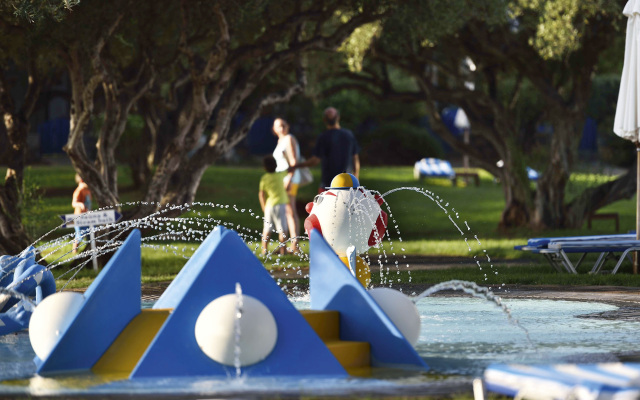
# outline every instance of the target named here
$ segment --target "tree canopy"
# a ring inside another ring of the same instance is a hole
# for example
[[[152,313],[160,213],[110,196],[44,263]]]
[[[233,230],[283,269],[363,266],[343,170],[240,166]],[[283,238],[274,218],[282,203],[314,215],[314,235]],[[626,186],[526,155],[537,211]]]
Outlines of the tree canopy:
[[[528,225],[539,228],[580,227],[585,217],[604,205],[633,194],[633,176],[629,174],[618,180],[589,191],[568,202],[565,198],[565,189],[575,162],[591,93],[592,82],[601,65],[601,55],[615,47],[616,55],[622,61],[622,43],[618,39],[626,21],[621,12],[625,2],[586,1],[500,0],[468,1],[464,0],[423,2],[410,0],[383,21],[381,29],[375,28],[373,45],[369,49],[349,54],[365,54],[362,72],[341,74],[347,81],[336,81],[339,86],[357,88],[370,95],[402,101],[418,101],[425,104],[435,131],[457,150],[470,156],[476,165],[499,177],[505,191],[506,206],[500,226],[509,227]],[[462,107],[470,118],[472,129],[472,143],[466,144],[447,129],[441,118],[442,109],[448,106]],[[390,65],[401,69],[415,80],[418,90],[398,89],[389,78]],[[539,169],[542,174],[535,189],[530,186],[526,171],[527,165]],[[543,141],[534,141],[539,124],[550,125],[553,133]],[[613,69],[611,63],[604,66]]]
[[[320,0],[174,1],[138,2],[127,0],[49,0],[39,1],[13,0],[0,3],[0,35],[4,44],[0,49],[0,107],[5,116],[0,142],[6,142],[3,159],[9,160],[9,172],[0,190],[0,246],[12,253],[29,243],[18,219],[29,118],[42,88],[62,73],[70,78],[71,130],[65,149],[78,172],[89,185],[100,207],[119,204],[117,164],[126,158],[136,172],[138,186],[144,188],[143,201],[128,217],[146,216],[167,205],[193,202],[204,169],[243,140],[252,124],[265,109],[306,91],[315,96],[353,89],[384,100],[419,104],[428,113],[432,129],[455,149],[470,156],[475,163],[501,179],[507,201],[500,226],[566,227],[579,226],[585,216],[614,200],[632,195],[633,173],[567,200],[565,191],[589,107],[594,77],[601,73],[619,73],[624,43],[623,0],[404,0],[400,1]],[[472,142],[467,144],[447,130],[441,119],[442,108],[453,105],[463,108],[472,122]],[[543,172],[536,188],[531,187],[525,172],[528,165]],[[534,140],[539,124],[550,125],[554,133],[543,142]],[[22,98],[12,94],[14,80],[5,79],[9,73],[24,80]],[[96,145],[86,149],[87,137],[92,137]]]

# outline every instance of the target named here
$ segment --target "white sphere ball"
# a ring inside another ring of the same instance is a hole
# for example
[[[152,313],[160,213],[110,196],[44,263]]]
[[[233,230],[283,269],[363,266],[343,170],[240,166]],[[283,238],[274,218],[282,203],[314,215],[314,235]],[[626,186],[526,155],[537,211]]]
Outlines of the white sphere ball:
[[[260,301],[250,295],[242,295],[242,311],[239,321],[240,334],[237,341],[236,337],[236,329],[238,296],[234,294],[228,294],[215,299],[203,308],[195,324],[195,338],[200,348],[208,357],[221,364],[229,366],[235,366],[235,356],[236,340],[240,349],[239,360],[241,367],[254,364],[264,359],[271,353],[277,342],[277,327],[276,322],[270,310]]]
[[[368,291],[368,292],[396,326],[412,346],[416,344],[420,335],[420,315],[416,306],[410,298],[396,290],[388,288],[374,288]]]
[[[29,328],[29,336],[32,347],[36,354],[41,360],[45,360],[53,349],[59,339],[64,333],[75,318],[84,301],[84,297],[81,293],[73,292],[59,292],[48,296],[41,301],[35,309],[30,319]]]

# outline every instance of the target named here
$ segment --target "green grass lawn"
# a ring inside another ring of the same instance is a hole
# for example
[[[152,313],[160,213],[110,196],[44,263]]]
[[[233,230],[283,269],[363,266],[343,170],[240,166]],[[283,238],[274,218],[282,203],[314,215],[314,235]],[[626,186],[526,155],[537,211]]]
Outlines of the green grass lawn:
[[[489,285],[512,284],[604,284],[639,285],[635,278],[626,274],[615,276],[573,276],[555,273],[542,258],[514,250],[513,245],[525,243],[529,237],[616,233],[612,221],[594,221],[592,229],[533,232],[523,229],[504,234],[496,229],[504,204],[501,186],[482,170],[480,187],[471,184],[454,187],[445,179],[414,180],[411,167],[362,168],[360,183],[385,195],[389,216],[389,233],[382,248],[369,251],[372,260],[382,256],[421,255],[468,258],[470,267],[434,272],[413,272],[411,282],[433,283],[451,279],[470,280]],[[252,249],[256,249],[262,225],[257,190],[262,170],[257,167],[212,166],[204,174],[196,199],[201,204],[185,215],[185,226],[207,232],[219,223],[240,232]],[[71,213],[70,199],[75,186],[73,169],[69,166],[30,166],[26,174],[26,183],[29,193],[24,216],[28,230],[35,239],[60,225],[59,214]],[[163,240],[143,249],[143,279],[147,282],[171,280],[203,237],[187,237],[179,243]],[[635,198],[612,204],[602,211],[619,213],[622,233],[635,228]],[[119,171],[121,202],[134,202],[142,198],[142,192],[132,187],[127,168],[121,167]],[[303,268],[309,263],[304,259],[288,256],[283,258],[275,257],[265,261],[266,268]],[[569,189],[573,193],[608,178],[596,175],[576,174]],[[96,274],[89,268],[85,268],[75,276],[73,285],[85,286]],[[317,189],[314,183],[300,189],[299,200],[303,204],[313,199]],[[522,267],[504,267],[499,260],[516,260]],[[49,234],[44,240],[50,240],[72,230],[66,229]],[[319,179],[319,170],[314,169],[316,183]],[[48,260],[61,256],[57,254],[48,256]],[[69,269],[61,264],[59,270]]]

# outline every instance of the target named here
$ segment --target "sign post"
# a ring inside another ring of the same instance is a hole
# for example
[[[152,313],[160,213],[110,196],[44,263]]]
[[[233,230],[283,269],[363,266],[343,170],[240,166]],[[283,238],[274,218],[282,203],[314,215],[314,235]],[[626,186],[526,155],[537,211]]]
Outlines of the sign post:
[[[99,211],[92,211],[80,214],[68,214],[60,215],[60,218],[64,221],[62,227],[86,227],[90,228],[90,241],[92,253],[93,270],[98,271],[94,230],[94,226],[115,223],[123,216],[115,210],[101,210]]]

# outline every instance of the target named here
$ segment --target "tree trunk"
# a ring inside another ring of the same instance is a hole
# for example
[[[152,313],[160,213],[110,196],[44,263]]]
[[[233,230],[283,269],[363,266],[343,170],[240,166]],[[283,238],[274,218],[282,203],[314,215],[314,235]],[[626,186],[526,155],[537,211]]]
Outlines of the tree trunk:
[[[117,94],[117,89],[112,82],[104,81],[102,85],[105,100],[104,119],[96,145],[97,153],[95,164],[105,183],[107,189],[116,202],[109,204],[103,204],[99,201],[103,207],[117,203],[119,198],[118,191],[118,185],[117,166],[115,156],[115,148],[118,143],[119,137],[126,127],[126,120],[128,113],[125,108],[128,105],[122,101]]]
[[[10,88],[2,71],[0,71],[0,110],[3,115],[3,127],[6,132],[7,140],[9,145],[3,156],[7,164],[7,171],[4,183],[0,188],[0,250],[15,256],[32,243],[25,229],[21,219],[22,213],[22,197],[24,181],[24,172],[27,150],[27,137],[29,129],[28,119],[32,112],[40,92],[40,83],[33,64],[28,64],[29,78],[28,88],[20,108],[16,109],[15,104],[10,92]]]
[[[575,118],[575,114],[568,112],[553,119],[554,131],[552,135],[548,165],[538,180],[538,186],[535,194],[533,216],[531,223],[534,229],[563,228],[568,228],[565,201],[565,191],[574,164],[574,154],[577,149],[577,142],[581,136],[581,119]]]
[[[162,200],[162,204],[167,205],[171,204],[176,205],[190,204],[194,202],[197,190],[199,186],[202,177],[208,166],[212,164],[214,160],[209,160],[206,162],[202,162],[188,163],[187,168],[181,168],[174,176],[173,182],[176,182],[167,193]]]
[[[206,108],[201,103],[199,108],[186,104],[178,119],[178,123],[175,129],[176,133],[171,141],[165,148],[155,171],[149,183],[144,200],[126,217],[132,219],[142,218],[154,212],[162,206],[168,204],[165,199],[172,179],[178,170],[186,161],[186,155],[195,145],[203,134],[206,127],[206,123],[209,119],[213,110],[208,110],[208,114],[202,115],[201,111]],[[195,101],[202,100],[201,96],[191,96]]]
[[[500,178],[504,194],[505,202],[505,207],[503,211],[498,225],[499,229],[504,230],[526,226],[530,223],[531,193],[527,188],[529,183],[527,178],[523,184],[522,177],[512,173],[516,171],[515,167],[504,170]]]
[[[5,125],[11,145],[8,154],[7,162],[8,166],[5,178],[4,185],[0,186],[0,246],[6,254],[16,255],[32,243],[21,221],[22,207],[23,174],[26,154],[26,139],[28,131],[28,124],[23,120],[14,116],[8,118],[5,113]],[[7,125],[11,126],[10,130]]]
[[[95,165],[93,161],[89,159],[84,146],[84,136],[94,112],[94,97],[98,87],[103,81],[101,75],[95,74],[85,81],[82,66],[81,57],[76,48],[72,47],[64,54],[72,89],[72,96],[70,112],[70,129],[68,141],[64,148],[70,159],[75,169],[89,186],[93,200],[97,202],[100,207],[118,203],[117,198],[109,188],[102,175]]]
[[[568,204],[566,208],[566,225],[570,228],[581,228],[586,218],[590,215],[595,213],[599,209],[614,202],[624,199],[629,199],[636,195],[637,175],[637,162],[623,175],[614,180],[607,182],[596,187],[588,188],[582,193]]]
[[[137,91],[146,88],[146,83],[133,89],[133,94],[129,93],[122,98],[117,86],[102,58],[102,53],[107,41],[123,19],[123,11],[115,17],[111,25],[98,37],[90,50],[91,76],[85,81],[83,70],[85,56],[80,55],[78,45],[73,43],[66,49],[64,55],[72,87],[72,97],[69,139],[64,149],[69,156],[75,169],[89,186],[93,198],[100,207],[112,206],[118,203],[117,184],[117,171],[113,154],[126,124],[126,119],[129,111],[136,99]],[[99,86],[102,86],[105,98],[105,120],[97,146],[98,158],[95,162],[89,159],[84,148],[83,140],[85,132],[94,113],[94,97]]]
[[[474,166],[483,168],[499,178],[504,191],[505,206],[498,224],[499,230],[527,226],[531,220],[532,195],[525,167],[522,161],[522,153],[518,150],[513,137],[516,130],[514,121],[510,117],[510,113],[504,110],[496,96],[479,93],[469,97],[464,91],[456,90],[442,90],[435,85],[428,75],[423,74],[425,67],[414,71],[407,69],[413,76],[417,77],[431,118],[431,128],[454,149],[470,157]],[[465,111],[471,122],[473,134],[470,143],[466,143],[452,134],[445,126],[441,118],[439,110],[436,106],[437,102],[459,104]],[[496,166],[499,161],[501,166]]]
[[[103,81],[103,91],[105,99],[104,122],[96,146],[98,151],[95,163],[107,185],[109,191],[118,199],[118,189],[117,164],[115,155],[116,149],[127,126],[129,116],[134,105],[143,95],[151,89],[154,79],[153,73],[149,73],[150,68],[147,68],[145,62],[141,61],[137,70],[129,69],[123,72],[124,78],[121,86],[114,79],[110,70],[104,65],[101,70],[101,74]],[[127,149],[131,154],[141,153],[135,149]],[[106,205],[115,205],[111,203]]]
[[[156,154],[158,150],[158,140],[160,124],[162,120],[158,114],[159,110],[152,104],[150,100],[144,96],[137,102],[137,108],[145,122],[140,143],[139,151],[130,152],[129,163],[131,170],[133,183],[136,188],[146,188],[152,176],[152,170],[156,164]]]
[[[146,155],[142,151],[139,153],[135,152],[131,152],[128,157],[127,162],[130,168],[131,172],[132,184],[134,188],[139,189],[144,189],[151,175],[151,171],[147,163],[147,159]]]

